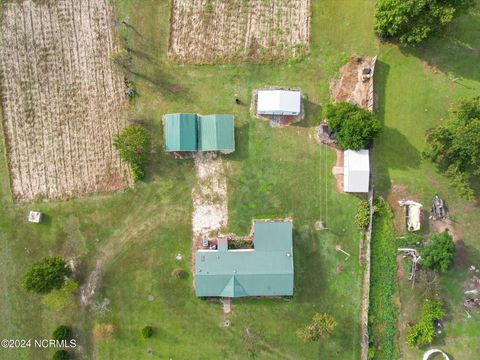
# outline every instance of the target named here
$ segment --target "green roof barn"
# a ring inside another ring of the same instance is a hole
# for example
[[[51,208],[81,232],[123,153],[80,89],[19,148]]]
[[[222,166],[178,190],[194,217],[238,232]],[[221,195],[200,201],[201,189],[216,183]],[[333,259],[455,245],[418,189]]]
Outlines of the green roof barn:
[[[232,115],[207,115],[203,116],[199,116],[199,121],[198,125],[199,133],[199,151],[217,151],[232,152],[235,150],[234,145],[234,119]]]
[[[177,113],[179,114],[166,114],[164,117],[164,146],[166,152],[173,152],[212,151],[220,151],[226,153],[230,153],[235,150],[234,139],[234,119],[233,115],[207,115],[203,116],[195,114]]]
[[[168,114],[164,116],[164,141],[165,151],[169,152],[178,151],[197,151],[197,114],[190,114],[182,113],[180,114]]]
[[[293,264],[292,229],[292,221],[255,221],[253,225],[253,237],[254,249],[244,249],[228,250],[228,244],[225,238],[219,238],[217,250],[197,250],[195,261],[195,283],[196,295],[200,297],[225,297],[268,296],[293,296],[294,269]]]

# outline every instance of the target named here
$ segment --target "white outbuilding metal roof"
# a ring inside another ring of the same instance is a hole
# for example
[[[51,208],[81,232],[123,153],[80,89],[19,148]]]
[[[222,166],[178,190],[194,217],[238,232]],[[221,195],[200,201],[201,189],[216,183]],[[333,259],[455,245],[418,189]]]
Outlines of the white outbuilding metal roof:
[[[354,193],[367,193],[369,190],[369,178],[370,174],[369,151],[365,150],[356,151],[350,150],[346,150],[344,153],[344,191]]]
[[[257,114],[296,115],[300,114],[301,108],[301,95],[300,91],[282,90],[271,89],[273,90],[258,90],[257,109]]]

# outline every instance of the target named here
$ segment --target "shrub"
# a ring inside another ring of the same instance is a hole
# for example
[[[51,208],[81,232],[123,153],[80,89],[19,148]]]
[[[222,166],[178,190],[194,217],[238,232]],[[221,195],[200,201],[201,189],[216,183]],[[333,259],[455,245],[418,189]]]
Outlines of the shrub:
[[[67,350],[57,350],[54,354],[52,359],[55,360],[67,360],[71,359],[71,357]]]
[[[366,229],[368,226],[370,218],[370,206],[368,201],[364,200],[362,200],[359,204],[356,215],[355,216],[355,224],[361,229]]]
[[[78,288],[78,284],[72,279],[69,279],[65,281],[64,287],[60,289],[56,289],[52,290],[49,294],[44,295],[41,301],[43,304],[52,309],[61,309],[70,304],[73,303],[73,292]]]
[[[429,236],[432,242],[428,244],[420,251],[421,259],[421,264],[426,267],[441,272],[446,272],[449,268],[454,259],[456,247],[451,236],[447,231],[440,233],[434,233]]]
[[[63,325],[61,325],[57,327],[52,334],[52,339],[55,340],[70,340],[72,335],[71,333],[71,329],[67,326]]]
[[[120,158],[124,161],[129,164],[131,171],[132,177],[134,181],[142,180],[145,176],[145,168],[148,158],[148,154],[150,147],[150,138],[146,129],[140,125],[133,125],[123,129],[120,134],[116,136],[113,143],[114,147],[119,151]]]
[[[152,337],[153,333],[153,328],[150,326],[146,326],[142,329],[141,334],[142,332],[142,337],[145,339]]]
[[[172,270],[172,275],[174,278],[181,279],[185,279],[188,275],[188,273],[184,270],[180,268],[179,268]]]
[[[310,341],[317,341],[321,338],[325,339],[330,337],[337,325],[336,321],[332,316],[328,314],[324,314],[316,313],[313,317],[311,323],[307,325],[303,328],[297,330],[297,336],[305,342]]]
[[[96,323],[93,328],[93,332],[94,338],[98,341],[102,341],[109,340],[114,334],[114,327],[112,324],[106,323]]]
[[[328,125],[336,134],[336,138],[339,146],[343,149],[347,149],[358,150],[368,148],[371,144],[376,136],[380,133],[381,129],[380,123],[374,114],[367,110],[360,108],[355,105],[345,102],[335,103],[331,103],[326,105],[324,114],[327,119]]]
[[[64,260],[60,257],[46,257],[39,262],[33,264],[24,276],[22,284],[26,290],[41,294],[45,294],[49,293],[53,290],[62,288],[65,282],[65,278],[71,275],[71,271]]]
[[[427,1],[403,0],[377,0],[376,4],[375,21],[374,28],[376,33],[383,38],[394,38],[405,44],[416,44],[426,39],[431,35],[440,31],[448,24],[451,23],[456,16],[474,5],[474,0],[431,0]]]
[[[438,299],[430,300],[427,299],[424,304],[422,310],[422,318],[417,324],[408,328],[407,333],[407,345],[412,348],[419,347],[432,343],[435,334],[434,321],[438,321],[442,320],[444,316],[443,305],[442,301]]]
[[[480,96],[469,100],[461,99],[450,109],[449,120],[431,130],[426,136],[426,140],[428,144],[427,149],[422,153],[423,157],[432,161],[451,179],[451,185],[455,187],[464,198],[471,199],[475,196],[471,186],[471,177],[480,175]]]

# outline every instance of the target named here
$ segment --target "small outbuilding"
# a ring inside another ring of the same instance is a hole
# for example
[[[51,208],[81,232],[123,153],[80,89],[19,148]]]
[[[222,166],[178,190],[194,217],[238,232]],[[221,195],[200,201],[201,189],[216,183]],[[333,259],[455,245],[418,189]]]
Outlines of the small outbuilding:
[[[369,150],[364,149],[359,151],[349,150],[344,150],[344,191],[350,193],[368,193],[369,189],[370,169]]]
[[[164,133],[164,147],[166,152],[188,152],[211,151],[219,151],[223,153],[230,153],[235,150],[234,131],[234,119],[233,115],[203,115],[184,113],[178,113],[176,114],[166,114],[163,119]]]
[[[301,92],[297,90],[266,89],[264,90],[258,90],[257,99],[257,115],[289,115],[296,116],[301,114]]]
[[[164,146],[166,152],[197,151],[197,114],[179,113],[176,114],[166,114],[164,117]]]
[[[235,148],[234,137],[234,121],[232,115],[207,115],[203,116],[199,116],[198,131],[199,140],[198,145],[198,151],[220,151],[226,153],[233,152]]]

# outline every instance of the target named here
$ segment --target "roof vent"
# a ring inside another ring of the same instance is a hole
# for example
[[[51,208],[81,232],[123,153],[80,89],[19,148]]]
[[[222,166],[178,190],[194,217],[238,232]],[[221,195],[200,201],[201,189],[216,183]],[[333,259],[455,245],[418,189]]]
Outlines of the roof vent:
[[[291,257],[291,253],[289,252],[287,252],[286,255],[287,257]]]

